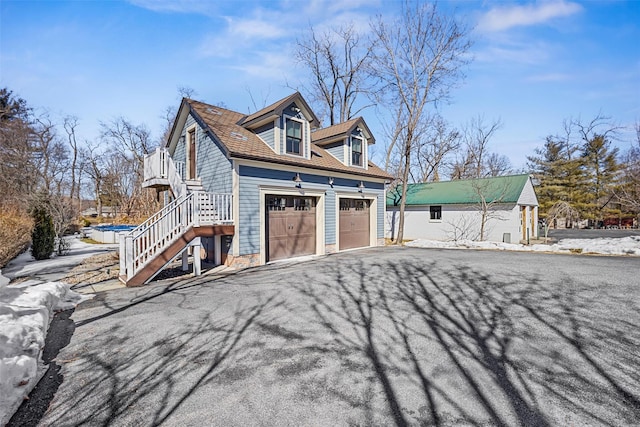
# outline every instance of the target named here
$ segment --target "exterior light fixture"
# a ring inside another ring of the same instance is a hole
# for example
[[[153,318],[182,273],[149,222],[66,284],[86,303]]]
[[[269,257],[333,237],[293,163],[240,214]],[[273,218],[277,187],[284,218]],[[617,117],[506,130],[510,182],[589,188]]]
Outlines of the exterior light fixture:
[[[333,188],[334,183],[334,179],[333,177],[329,177],[328,182],[331,188]]]
[[[291,108],[293,112],[298,113],[302,112],[301,111],[301,109],[297,107],[295,107],[295,106]]]
[[[298,173],[297,172],[293,179],[294,184],[295,182],[295,187],[297,188],[301,188],[301,183],[303,182]]]
[[[362,193],[365,188],[365,186],[363,182],[361,180],[359,184],[357,187],[359,192]]]

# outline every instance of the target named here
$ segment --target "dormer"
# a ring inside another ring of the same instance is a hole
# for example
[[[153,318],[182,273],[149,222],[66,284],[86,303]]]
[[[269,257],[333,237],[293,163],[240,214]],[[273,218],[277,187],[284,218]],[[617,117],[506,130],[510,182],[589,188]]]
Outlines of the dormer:
[[[238,124],[253,132],[258,136],[277,154],[299,158],[310,159],[311,155],[311,129],[319,126],[319,121],[300,93],[297,92],[242,119]]]
[[[347,166],[358,167],[368,170],[368,146],[376,142],[370,130],[361,116],[342,123],[325,128],[316,130],[311,134],[312,142],[326,150],[340,161]]]

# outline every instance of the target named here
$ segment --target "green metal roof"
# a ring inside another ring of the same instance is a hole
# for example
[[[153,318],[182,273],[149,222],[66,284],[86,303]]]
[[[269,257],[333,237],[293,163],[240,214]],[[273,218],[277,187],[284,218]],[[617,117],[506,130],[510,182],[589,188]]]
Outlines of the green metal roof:
[[[488,202],[497,201],[501,203],[516,203],[519,198],[526,183],[529,178],[529,174],[506,176],[468,180],[457,180],[451,181],[408,184],[406,200],[406,205],[434,205],[457,204],[468,204],[480,202],[481,193]],[[390,189],[387,193],[387,206],[399,205],[400,201],[401,187],[399,186],[394,189]]]

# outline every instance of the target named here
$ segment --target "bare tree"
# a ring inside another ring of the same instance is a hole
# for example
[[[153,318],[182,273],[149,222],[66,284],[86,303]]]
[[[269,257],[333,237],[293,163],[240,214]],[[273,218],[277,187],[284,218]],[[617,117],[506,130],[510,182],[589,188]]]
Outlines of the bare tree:
[[[397,142],[400,153],[400,178],[402,188],[397,243],[402,243],[404,228],[404,216],[406,201],[406,190],[412,163],[412,152],[424,136],[424,123],[428,121],[429,115],[428,106],[448,98],[449,92],[461,76],[461,68],[468,62],[465,54],[470,46],[467,30],[460,25],[454,17],[440,13],[436,4],[416,4],[405,2],[399,19],[394,22],[385,22],[381,16],[371,25],[379,46],[374,53],[372,67],[375,75],[382,84],[381,95],[385,97],[384,102],[389,106],[395,120],[402,122],[390,127],[398,133]]]
[[[76,206],[79,212],[80,208],[80,196],[81,168],[79,156],[80,150],[77,139],[76,130],[79,124],[78,122],[78,118],[74,116],[68,116],[64,118],[63,125],[66,132],[67,133],[68,143],[71,150],[70,157],[70,187],[69,196],[73,202],[74,198],[76,201]]]
[[[471,179],[492,176],[496,165],[500,170],[504,165],[504,161],[498,157],[491,160],[494,162],[498,160],[499,164],[490,165],[491,152],[489,150],[489,143],[491,139],[502,126],[502,122],[499,119],[486,123],[484,116],[480,115],[471,119],[463,128],[462,136],[464,148],[460,158],[455,162],[452,179]]]
[[[33,146],[32,161],[38,174],[41,186],[47,194],[61,194],[69,168],[69,154],[67,148],[59,137],[56,131],[56,125],[51,119],[47,112],[35,117],[32,124],[33,140]]]
[[[142,177],[144,160],[144,155],[150,153],[156,147],[151,138],[150,132],[144,124],[136,125],[123,117],[119,117],[109,122],[101,122],[101,138],[105,145],[111,147],[136,163],[139,167],[138,174]]]
[[[417,144],[416,157],[418,169],[415,181],[423,182],[436,181],[440,181],[442,171],[450,166],[446,162],[448,157],[460,147],[460,134],[457,130],[449,128],[447,124],[441,116],[435,116],[429,125],[425,138]]]
[[[633,212],[640,218],[640,122],[635,123],[636,141],[623,156],[621,179],[621,183],[616,189],[616,195],[621,204],[626,207],[629,211]]]
[[[509,181],[498,181],[490,179],[474,179],[471,184],[472,190],[476,199],[476,209],[480,215],[479,234],[478,236],[480,241],[484,241],[488,230],[489,222],[494,221],[500,221],[505,220],[500,209],[496,209],[498,205],[505,202],[505,197],[510,190],[510,186]]]
[[[551,207],[547,213],[545,220],[544,231],[545,236],[544,239],[546,244],[548,237],[548,230],[551,225],[555,228],[556,221],[561,218],[565,219],[565,222],[573,223],[578,221],[580,217],[578,210],[574,208],[571,204],[565,201],[558,201]]]
[[[368,94],[370,89],[367,78],[373,45],[372,41],[365,35],[359,34],[352,25],[329,28],[325,33],[318,33],[314,28],[310,27],[306,38],[298,39],[295,52],[295,57],[311,74],[312,78],[307,91],[312,95],[312,102],[320,104],[322,113],[328,117],[330,126],[352,118],[369,105],[355,106],[359,96]]]
[[[96,203],[96,208],[98,217],[101,217],[103,212],[102,205],[102,197],[101,197],[103,185],[106,174],[104,163],[104,155],[97,145],[86,142],[86,149],[81,150],[80,154],[85,172],[91,180],[91,184]]]
[[[485,159],[485,172],[486,176],[493,177],[507,175],[513,172],[513,168],[512,167],[509,159],[507,156],[492,152]]]

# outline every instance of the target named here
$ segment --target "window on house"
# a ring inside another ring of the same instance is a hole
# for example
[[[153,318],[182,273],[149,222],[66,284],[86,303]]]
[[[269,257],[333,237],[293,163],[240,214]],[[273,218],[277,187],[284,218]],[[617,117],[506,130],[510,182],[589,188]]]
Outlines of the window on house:
[[[286,153],[291,154],[302,155],[302,123],[298,121],[287,119],[286,124]]]
[[[430,206],[430,219],[433,220],[441,220],[442,218],[442,207],[440,206]]]
[[[352,153],[352,165],[361,166],[362,166],[362,140],[358,138],[352,137],[351,151]]]

